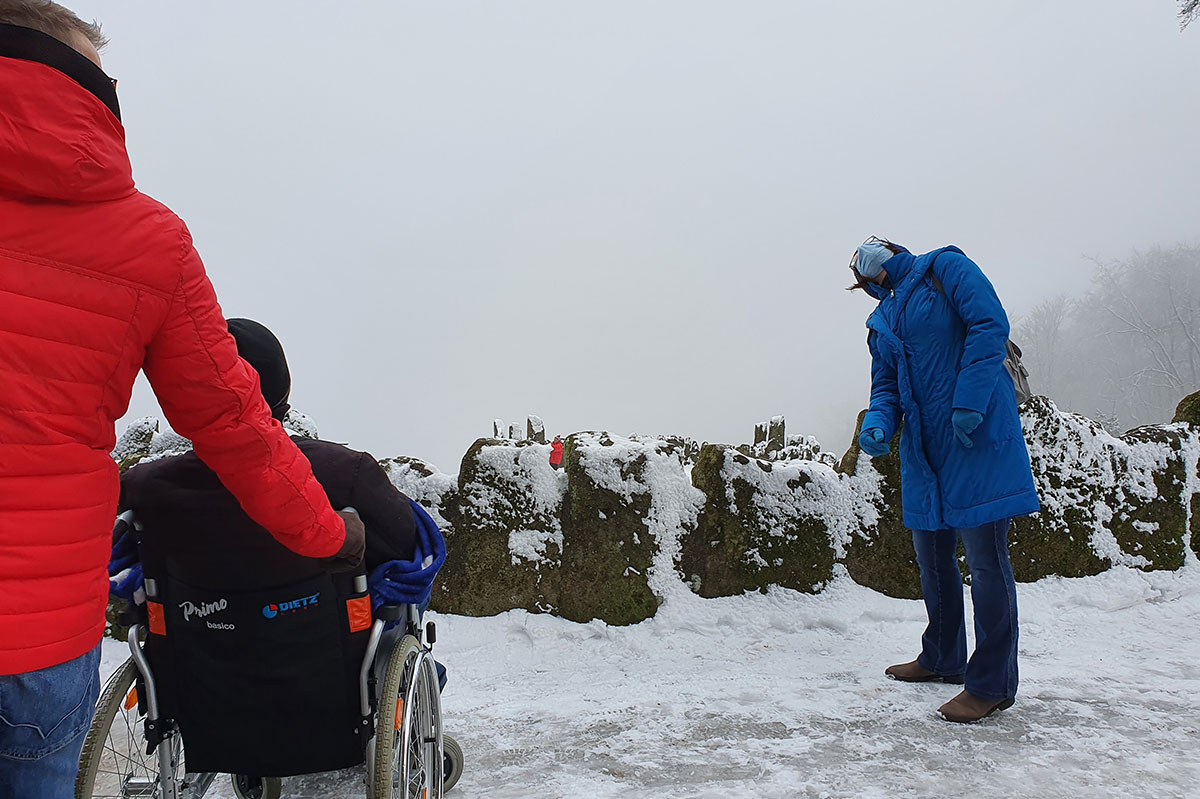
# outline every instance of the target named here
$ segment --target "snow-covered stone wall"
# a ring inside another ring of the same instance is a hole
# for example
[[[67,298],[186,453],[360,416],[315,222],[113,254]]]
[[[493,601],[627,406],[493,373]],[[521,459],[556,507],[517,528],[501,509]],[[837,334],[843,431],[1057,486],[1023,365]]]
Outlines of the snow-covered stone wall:
[[[1200,547],[1199,519],[1191,513],[1191,506],[1200,496],[1197,462],[1200,451],[1200,427],[1183,422],[1139,428],[1117,438],[1086,417],[1059,411],[1047,398],[1037,396],[1022,406],[1022,420],[1042,507],[1041,513],[1014,520],[1010,536],[1010,556],[1017,581],[1030,582],[1052,575],[1073,577],[1100,573],[1116,563],[1147,569],[1177,569]],[[840,469],[847,474],[881,474],[884,498],[877,525],[865,525],[848,550],[846,564],[856,581],[898,597],[920,597],[919,579],[909,533],[900,520],[901,506],[897,441],[889,454],[883,458],[866,459],[853,446],[844,458]]]
[[[563,542],[561,515],[566,480],[549,465],[550,445],[504,439],[480,439],[469,449],[462,462],[452,526],[443,527],[447,541],[447,559],[434,590],[434,606],[467,615],[490,615],[518,607],[539,611],[553,611],[558,594],[557,585]]]
[[[857,582],[893,596],[920,597],[920,584],[908,530],[902,525],[899,466],[895,448],[886,456],[869,460],[853,448],[834,466],[817,446],[795,459],[752,458],[753,449],[644,437],[623,438],[601,433],[581,433],[567,438],[563,473],[549,468],[547,448],[499,440],[477,441],[462,468],[463,525],[449,532],[450,549],[479,564],[471,579],[459,580],[454,569],[443,575],[438,605],[452,612],[495,612],[512,607],[552,612],[570,619],[631,623],[648,617],[677,589],[706,596],[732,595],[773,585],[811,592],[820,591],[840,562]],[[1200,433],[1187,423],[1142,428],[1117,438],[1083,417],[1059,412],[1048,400],[1038,397],[1025,405],[1022,416],[1043,505],[1042,513],[1014,522],[1010,549],[1018,580],[1095,574],[1117,563],[1147,569],[1179,569],[1200,539],[1188,529],[1200,525],[1190,508],[1200,497]],[[525,471],[512,468],[524,451],[529,465]]]
[[[840,563],[858,583],[894,596],[919,598],[920,586],[909,534],[902,524],[897,441],[888,455],[873,459],[862,456],[854,444],[837,463],[814,442],[797,439],[761,458],[752,446],[703,445],[685,439],[586,432],[566,437],[562,470],[549,465],[550,446],[530,440],[480,439],[465,454],[457,479],[413,458],[399,457],[381,461],[393,484],[427,508],[445,532],[449,556],[435,588],[434,608],[446,612],[484,616],[516,608],[552,613],[574,620],[629,624],[648,618],[677,591],[720,597],[777,586],[808,592],[820,592]],[[1121,564],[1144,569],[1180,569],[1200,548],[1200,419],[1195,395],[1184,401],[1176,424],[1141,428],[1115,438],[1089,419],[1061,412],[1046,398],[1034,398],[1023,407],[1022,418],[1043,510],[1013,523],[1010,548],[1016,579],[1030,582],[1049,575],[1084,576]],[[122,467],[179,451],[187,442],[159,431],[155,420],[141,420],[128,428],[113,455]],[[290,429],[316,436],[311,419],[288,419]]]

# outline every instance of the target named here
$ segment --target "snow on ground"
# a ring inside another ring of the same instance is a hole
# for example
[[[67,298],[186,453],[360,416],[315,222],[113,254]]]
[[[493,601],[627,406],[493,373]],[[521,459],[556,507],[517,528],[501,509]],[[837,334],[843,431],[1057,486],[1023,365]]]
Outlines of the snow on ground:
[[[1145,573],[1122,567],[1088,579],[1050,579],[1020,586],[1022,683],[1016,706],[975,726],[950,725],[933,713],[958,687],[896,683],[882,677],[885,666],[915,656],[925,618],[920,602],[892,599],[856,585],[843,575],[815,597],[784,590],[713,600],[674,594],[655,618],[632,627],[580,624],[518,610],[490,618],[439,616],[437,655],[451,670],[444,701],[448,730],[466,750],[467,770],[452,796],[468,799],[519,797],[699,797],[917,797],[964,795],[987,797],[1200,797],[1200,568],[1194,562],[1180,572]],[[330,799],[364,796],[357,772],[287,779],[284,796]],[[105,668],[111,671],[124,657],[121,645],[106,641]],[[231,798],[227,780],[208,795]]]

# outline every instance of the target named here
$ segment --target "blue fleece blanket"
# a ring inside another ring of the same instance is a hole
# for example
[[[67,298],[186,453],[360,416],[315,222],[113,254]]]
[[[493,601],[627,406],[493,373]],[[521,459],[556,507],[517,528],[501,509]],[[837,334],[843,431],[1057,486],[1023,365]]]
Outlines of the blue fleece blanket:
[[[110,584],[110,595],[132,603],[136,591],[143,587],[144,579],[132,527],[128,527],[113,546],[108,569]]]
[[[435,576],[445,562],[446,552],[444,540],[435,522],[419,504],[409,499],[416,523],[417,538],[414,556],[411,560],[393,560],[380,565],[371,571],[367,578],[374,610],[384,604],[413,604],[424,607],[429,601]],[[143,587],[144,579],[132,527],[114,544],[108,568],[111,595],[132,602],[136,591]]]
[[[384,604],[413,604],[423,608],[430,599],[434,578],[446,560],[446,549],[444,540],[435,522],[419,504],[409,499],[416,524],[417,537],[414,557],[411,561],[395,560],[384,563],[372,570],[368,576],[373,610]]]

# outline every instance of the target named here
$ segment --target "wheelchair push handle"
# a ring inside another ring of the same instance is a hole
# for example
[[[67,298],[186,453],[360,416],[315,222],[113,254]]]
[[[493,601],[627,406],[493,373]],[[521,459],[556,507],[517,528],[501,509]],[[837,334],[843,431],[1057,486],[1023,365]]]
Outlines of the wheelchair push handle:
[[[132,528],[134,524],[134,514],[132,510],[127,510],[117,515],[114,525],[112,537],[114,541],[118,539]]]
[[[131,531],[139,531],[143,529],[141,524],[136,518],[134,511],[131,509],[122,512],[116,517],[112,533],[112,541],[115,543],[121,539],[125,534]]]
[[[335,511],[344,523],[344,540],[339,550],[332,555],[320,559],[326,570],[332,573],[354,572],[361,569],[365,551],[365,528],[357,510],[351,506]]]
[[[359,568],[360,573],[355,575],[354,579],[353,588],[356,593],[366,593],[368,589],[367,578],[365,571],[365,562]],[[338,514],[351,514],[362,519],[356,508],[352,506],[347,506],[338,510]]]

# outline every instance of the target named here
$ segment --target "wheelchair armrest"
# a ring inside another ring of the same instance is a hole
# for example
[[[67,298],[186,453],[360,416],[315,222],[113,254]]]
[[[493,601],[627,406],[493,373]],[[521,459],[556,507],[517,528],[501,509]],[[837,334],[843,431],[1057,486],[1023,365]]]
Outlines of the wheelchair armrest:
[[[124,603],[117,614],[117,623],[126,628],[130,627],[136,624],[144,626],[147,624],[146,618],[145,606],[132,603]]]
[[[376,612],[376,617],[385,621],[393,622],[403,620],[405,617],[406,605],[384,604]]]

